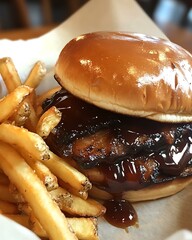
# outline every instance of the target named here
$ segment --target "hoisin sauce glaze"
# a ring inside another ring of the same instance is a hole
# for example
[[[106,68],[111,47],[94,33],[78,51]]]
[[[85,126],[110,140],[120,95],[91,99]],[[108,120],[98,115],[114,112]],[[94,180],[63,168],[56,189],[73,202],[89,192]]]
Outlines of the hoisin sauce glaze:
[[[93,183],[98,187],[110,193],[114,196],[113,200],[105,202],[104,205],[109,209],[106,214],[106,219],[112,224],[119,227],[125,228],[136,223],[137,221],[137,216],[134,210],[131,206],[129,202],[121,199],[122,192],[129,190],[136,190],[147,186],[151,184],[148,180],[144,179],[145,168],[145,164],[141,164],[147,159],[153,158],[152,164],[154,172],[151,173],[159,175],[159,171],[166,175],[173,175],[173,178],[181,173],[191,158],[192,156],[192,140],[190,136],[192,131],[190,125],[186,125],[185,129],[173,144],[156,149],[153,153],[145,153],[144,158],[140,157],[131,159],[126,157],[119,162],[113,163],[112,165],[103,163],[98,165],[97,167],[105,176],[102,182],[96,183],[98,182]],[[178,128],[184,126],[181,124],[169,124],[157,123],[150,120],[124,116],[100,109],[73,96],[63,89],[56,93],[52,98],[45,101],[43,105],[44,112],[45,111],[52,106],[56,106],[62,113],[62,120],[48,138],[48,143],[51,149],[59,155],[62,156],[63,152],[58,151],[63,144],[70,144],[76,139],[92,134],[101,129],[117,127],[121,128],[122,125],[127,127],[125,134],[126,139],[130,138],[132,143],[140,134],[145,134],[162,133],[173,128]],[[119,215],[115,213],[119,211]]]

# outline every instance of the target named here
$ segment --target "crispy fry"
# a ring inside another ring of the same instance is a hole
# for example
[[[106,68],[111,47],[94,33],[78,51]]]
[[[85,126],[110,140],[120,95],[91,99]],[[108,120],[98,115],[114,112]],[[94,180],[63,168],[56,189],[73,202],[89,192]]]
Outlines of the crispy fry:
[[[10,183],[9,186],[9,191],[13,197],[16,203],[26,203],[26,201],[23,196],[18,190],[16,186],[12,183]]]
[[[27,79],[24,84],[25,85],[26,85],[33,88],[37,88],[40,83],[44,77],[46,73],[46,68],[44,64],[40,61],[38,61],[34,66],[29,74],[28,78]]]
[[[26,121],[29,117],[31,112],[29,104],[26,102],[24,102],[15,114],[13,114],[9,120],[15,124],[13,125],[20,126],[24,126],[24,125]]]
[[[4,185],[8,185],[10,182],[8,178],[5,174],[0,172],[0,186],[1,184]]]
[[[0,59],[0,73],[3,79],[9,93],[13,91],[16,88],[21,85],[21,81],[17,71],[13,62],[11,58],[4,58]]]
[[[71,187],[71,185],[67,183],[60,179],[58,179],[59,183],[59,185],[65,189],[72,194],[81,198],[85,200],[88,198],[88,191],[80,191]]]
[[[59,177],[64,181],[68,183],[76,189],[80,191],[87,191],[91,188],[91,184],[88,179],[88,178],[77,170],[67,163],[62,159],[50,151],[49,151],[48,147],[41,137],[37,134],[30,132],[26,129],[17,127],[10,124],[4,123],[0,125],[0,140],[8,143],[12,145],[16,146],[18,151],[23,154],[24,152],[25,157],[29,157],[33,159],[40,160],[40,161],[49,159],[49,161],[44,161],[44,164],[50,169],[52,173]],[[12,136],[11,138],[8,136]]]
[[[50,157],[49,148],[40,136],[34,133],[30,132],[26,129],[17,127],[10,124],[2,123],[0,126],[0,140],[8,143],[11,145],[16,146],[19,152],[25,151],[25,154],[29,157],[33,159],[42,160],[48,160]]]
[[[60,208],[61,210],[63,206],[67,206],[70,207],[72,203],[73,200],[70,193],[66,190],[60,187],[58,187],[58,188],[49,192],[51,196],[51,197],[57,204]]]
[[[67,218],[67,219],[73,230],[78,238],[78,239],[87,240],[98,240],[97,223],[97,219],[93,218]],[[29,226],[31,230],[41,237],[47,238],[47,234],[39,222],[34,216],[33,214],[32,214],[29,219]]]
[[[15,204],[8,202],[0,200],[0,209],[3,214],[17,214],[19,212],[17,207],[16,204]]]
[[[9,186],[1,184],[0,185],[0,200],[9,202],[13,203],[17,202],[16,201],[14,198],[11,194],[9,190]]]
[[[36,130],[37,134],[39,134],[42,138],[46,138],[50,133],[57,125],[60,122],[62,114],[61,113],[57,108],[53,106],[44,113],[40,118],[37,124]]]
[[[88,240],[97,240],[99,239],[97,229],[97,219],[95,218],[68,218],[68,221],[75,233],[79,239]]]
[[[6,216],[30,229],[40,236],[54,240],[70,240],[75,239],[98,240],[97,227],[97,217],[105,213],[105,207],[94,200],[88,198],[88,191],[93,187],[88,178],[89,176],[95,178],[100,177],[97,172],[93,174],[89,172],[81,173],[73,160],[69,158],[61,158],[49,150],[49,148],[44,140],[54,129],[61,119],[61,113],[55,106],[43,113],[41,105],[44,101],[62,88],[59,86],[44,93],[37,97],[35,89],[41,82],[46,73],[45,66],[39,60],[33,67],[23,86],[13,62],[10,58],[0,59],[0,72],[9,93],[7,96],[0,100],[0,107],[1,111],[0,116],[0,213]],[[63,212],[71,216],[74,218],[66,218]]]
[[[66,162],[65,163],[65,159],[62,158],[62,159],[56,155],[54,153],[50,152],[50,157],[49,161],[44,161],[44,163],[56,176],[60,178],[65,182],[66,182],[79,191],[88,191],[92,186],[90,182],[87,177],[74,168]]]
[[[66,219],[56,204],[51,198],[45,187],[33,171],[25,161],[12,147],[4,143],[0,143],[0,154],[1,158],[0,165],[3,170],[13,184],[15,184],[18,189],[25,198],[30,205],[35,215],[47,233],[49,237],[53,240],[64,239],[68,240],[73,239],[77,239],[73,232],[72,232]],[[5,151],[8,154],[4,154]],[[49,209],[49,211],[46,210]]]
[[[97,217],[104,214],[106,210],[105,207],[98,202],[92,199],[89,199],[85,200],[81,198],[74,195],[72,195],[72,201],[73,199],[71,206],[67,206],[67,205],[62,206],[61,210],[68,213],[76,216],[89,217]]]
[[[36,130],[36,126],[38,121],[38,117],[36,113],[35,109],[31,101],[31,99],[27,98],[26,101],[28,103],[30,110],[30,114],[28,118],[26,120],[25,126],[26,126],[28,130],[35,132]]]
[[[54,189],[58,188],[58,184],[57,177],[41,162],[37,160],[29,159],[26,158],[26,160],[27,162],[44,184],[46,187],[48,191],[54,190]]]
[[[25,214],[29,216],[31,214],[32,210],[28,203],[19,203],[18,205],[18,209],[21,214]]]
[[[4,216],[14,221],[23,226],[27,228],[29,228],[29,216],[25,215],[15,214],[3,214]]]
[[[0,122],[2,122],[6,120],[17,110],[21,103],[21,102],[34,90],[26,86],[19,86],[12,92],[2,99],[0,101],[0,107],[1,111],[0,118]]]
[[[97,219],[95,218],[67,218],[67,219],[73,230],[78,238],[78,239],[87,240],[97,240],[99,239],[98,235],[97,226]],[[48,236],[46,232],[43,228],[39,221],[35,218],[33,214],[29,216],[25,215],[13,214],[3,214],[3,215],[24,226],[28,228],[38,235],[38,236],[43,238],[47,238]]]
[[[43,238],[47,238],[48,236],[46,232],[40,223],[37,219],[32,212],[31,212],[29,216],[29,228],[40,237]]]
[[[18,203],[18,209],[21,214],[25,214],[29,216],[31,214],[32,210],[28,203],[24,202],[26,203]]]

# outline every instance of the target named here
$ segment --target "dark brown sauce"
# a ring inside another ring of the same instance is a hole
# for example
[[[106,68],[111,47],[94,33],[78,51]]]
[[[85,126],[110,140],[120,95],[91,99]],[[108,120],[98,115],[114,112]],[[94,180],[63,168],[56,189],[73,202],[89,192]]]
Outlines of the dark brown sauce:
[[[106,207],[106,212],[104,216],[105,219],[111,224],[117,227],[125,229],[128,227],[132,226],[136,226],[138,223],[138,218],[137,214],[135,210],[129,201],[123,200],[117,200],[111,199],[113,200],[108,200],[104,202],[104,206]]]
[[[56,131],[49,136],[47,141],[52,150],[61,156],[71,156],[71,145],[75,140],[83,138],[103,129],[111,129],[119,135],[124,145],[128,150],[127,154],[120,156],[114,164],[111,159],[106,157],[105,162],[100,164],[99,159],[96,159],[96,165],[105,176],[104,182],[94,183],[102,186],[109,192],[114,193],[121,192],[132,189],[139,189],[159,181],[158,176],[165,175],[166,179],[173,178],[180,175],[192,157],[192,126],[189,124],[169,124],[161,123],[141,118],[128,117],[120,114],[116,114],[109,111],[102,110],[75,97],[63,89],[55,94],[51,99],[44,102],[43,109],[45,110],[54,105],[62,112],[62,120],[56,128]],[[150,139],[143,144],[138,141],[138,136],[146,136]],[[152,167],[145,164],[147,160],[152,161]],[[137,150],[135,154],[135,149]]]
[[[127,155],[120,157],[120,160],[113,162],[108,158],[104,163],[96,162],[96,167],[103,177],[101,181],[92,181],[95,186],[112,194],[115,200],[109,200],[104,203],[107,209],[105,219],[111,224],[121,228],[125,228],[137,224],[137,215],[131,204],[127,201],[121,199],[122,193],[128,190],[137,190],[155,183],[159,183],[173,179],[179,176],[190,161],[192,157],[192,126],[189,124],[167,124],[159,123],[145,119],[140,118],[129,117],[103,110],[76,98],[64,90],[57,92],[51,99],[45,101],[43,107],[44,111],[54,105],[62,112],[62,119],[60,124],[56,127],[56,131],[49,136],[47,140],[49,145],[54,152],[61,156],[71,156],[71,145],[75,140],[83,138],[104,129],[110,129],[119,133],[122,141],[129,151]],[[143,146],[138,140],[138,136],[146,136],[150,136],[148,143],[147,141]],[[69,149],[62,147],[69,146]]]

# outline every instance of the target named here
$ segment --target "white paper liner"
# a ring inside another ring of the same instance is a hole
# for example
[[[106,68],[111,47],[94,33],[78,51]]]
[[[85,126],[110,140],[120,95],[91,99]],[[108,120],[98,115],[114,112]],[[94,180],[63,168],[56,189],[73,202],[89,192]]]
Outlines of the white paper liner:
[[[57,85],[53,80],[54,70],[54,65],[63,46],[72,38],[82,33],[107,30],[108,31],[119,31],[138,32],[159,37],[166,38],[166,37],[138,6],[133,0],[123,0],[119,1],[115,0],[92,0],[70,18],[54,30],[43,36],[38,38],[26,41],[20,40],[16,41],[4,40],[0,40],[0,57],[12,57],[21,78],[23,82],[28,75],[29,71],[36,61],[40,60],[44,62],[48,70],[46,77],[38,91],[41,92]],[[162,240],[169,238],[166,240],[192,240],[191,234],[188,230],[192,230],[192,208],[191,204],[192,196],[192,186],[189,186],[188,188],[174,196],[163,199],[135,204],[133,205],[137,211],[139,219],[139,228],[131,227],[128,233],[121,229],[116,228],[108,224],[101,218],[99,221],[99,234],[101,240]],[[15,226],[12,221],[6,219],[0,216],[0,239],[3,240],[19,240],[28,239],[35,240],[37,239],[34,235],[28,236],[29,232],[22,227]],[[4,96],[6,92],[2,79],[0,79],[0,97]]]

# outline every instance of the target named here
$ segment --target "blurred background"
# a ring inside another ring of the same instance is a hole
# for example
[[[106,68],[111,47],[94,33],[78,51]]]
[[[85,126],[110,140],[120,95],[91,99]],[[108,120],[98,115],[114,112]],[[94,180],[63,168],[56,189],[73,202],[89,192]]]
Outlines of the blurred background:
[[[9,31],[25,29],[36,29],[37,35],[39,34],[38,29],[44,29],[44,32],[48,31],[51,27],[54,27],[66,19],[86,3],[89,0],[0,0],[0,39],[5,32]],[[136,0],[138,3],[148,15],[162,30],[169,38],[171,40],[179,44],[184,47],[192,53],[192,0]],[[14,39],[14,36],[10,37]]]

